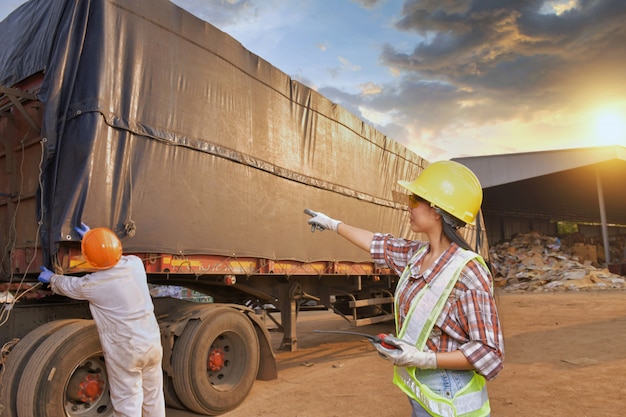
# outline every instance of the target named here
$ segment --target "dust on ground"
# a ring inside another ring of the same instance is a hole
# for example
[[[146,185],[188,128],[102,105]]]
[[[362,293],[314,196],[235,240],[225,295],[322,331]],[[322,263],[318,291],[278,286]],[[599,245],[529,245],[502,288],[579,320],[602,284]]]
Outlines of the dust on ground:
[[[540,293],[497,293],[497,301],[505,338],[505,368],[494,381],[487,382],[494,417],[546,416],[606,417],[626,414],[626,290]],[[354,329],[347,321],[328,311],[301,312],[298,321],[298,350],[294,352],[279,351],[282,333],[271,332],[279,370],[277,380],[256,382],[244,403],[223,417],[348,417],[355,416],[397,417],[410,416],[408,400],[392,383],[392,365],[377,356],[375,349],[364,339],[354,336],[314,333],[315,329],[357,331],[372,334],[393,332],[393,323],[377,324]],[[177,410],[168,410],[167,417],[196,417],[193,413]]]

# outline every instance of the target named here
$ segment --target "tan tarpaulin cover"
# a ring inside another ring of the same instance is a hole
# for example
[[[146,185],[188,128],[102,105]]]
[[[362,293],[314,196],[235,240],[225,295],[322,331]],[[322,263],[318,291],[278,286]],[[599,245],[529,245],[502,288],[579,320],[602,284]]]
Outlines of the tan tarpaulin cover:
[[[46,108],[42,137],[47,138],[43,196],[43,238],[52,254],[60,241],[79,239],[73,229],[81,220],[91,226],[110,226],[122,237],[125,251],[259,257],[273,259],[363,261],[370,257],[328,232],[311,234],[303,209],[308,207],[370,230],[406,235],[408,224],[398,179],[414,179],[426,162],[348,112],[251,53],[231,37],[165,0],[30,1],[0,24],[3,44],[15,47],[3,50],[0,82],[9,86],[39,71],[46,70],[40,97]],[[135,230],[134,236],[125,235],[127,230]]]

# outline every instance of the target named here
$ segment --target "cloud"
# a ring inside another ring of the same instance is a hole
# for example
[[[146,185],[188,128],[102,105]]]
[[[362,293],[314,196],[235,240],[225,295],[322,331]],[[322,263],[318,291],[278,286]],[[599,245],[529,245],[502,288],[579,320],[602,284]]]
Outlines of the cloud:
[[[318,50],[319,49],[323,52],[324,52],[331,47],[330,43],[328,42],[317,43]]]
[[[370,9],[374,8],[386,2],[388,0],[351,0],[355,3],[356,3],[365,8]]]
[[[238,24],[244,21],[249,21],[259,15],[259,8],[255,4],[253,0],[215,0],[208,2],[205,0],[171,0],[175,3],[188,10],[192,10],[196,15],[210,22],[215,25],[222,26],[229,26]]]
[[[382,87],[378,84],[370,82],[366,83],[361,85],[361,94],[366,95],[376,95],[382,92]]]
[[[361,70],[361,66],[359,65],[353,64],[346,58],[338,55],[338,59],[340,63],[341,69],[347,70],[350,71],[357,71]]]
[[[543,1],[493,1],[480,1],[468,2],[429,0],[406,2],[403,11],[403,17],[396,23],[399,29],[423,34],[427,40],[416,45],[412,53],[399,53],[390,45],[385,46],[381,59],[388,65],[425,78],[441,80],[459,86],[469,86],[486,90],[526,92],[532,90],[551,88],[556,90],[571,89],[570,79],[577,77],[581,67],[594,73],[614,73],[617,68],[604,63],[617,61],[609,57],[617,55],[624,59],[626,50],[623,46],[626,35],[626,28],[623,24],[626,1],[583,1],[576,7],[558,15],[539,13]]]
[[[626,2],[615,0],[581,0],[577,3],[554,2],[552,9],[546,9],[544,1],[502,1],[414,0],[405,2],[401,18],[395,23],[398,30],[414,32],[422,37],[412,50],[399,51],[391,44],[384,45],[380,58],[383,63],[400,74],[398,83],[384,85],[380,93],[361,97],[373,111],[387,109],[396,113],[394,125],[402,125],[415,134],[429,134],[431,138],[443,138],[444,134],[461,128],[477,130],[482,127],[504,123],[534,122],[548,112],[580,111],[592,100],[605,100],[610,96],[624,96],[626,88],[626,72],[622,68],[626,58],[626,26],[622,24],[626,13]],[[399,140],[405,142],[417,139],[404,137]]]

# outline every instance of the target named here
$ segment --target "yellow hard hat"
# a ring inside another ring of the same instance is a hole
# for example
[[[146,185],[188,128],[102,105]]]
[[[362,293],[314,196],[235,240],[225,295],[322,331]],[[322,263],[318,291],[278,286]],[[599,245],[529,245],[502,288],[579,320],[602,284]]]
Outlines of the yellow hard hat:
[[[398,181],[398,184],[463,222],[469,224],[473,224],[482,203],[483,193],[479,180],[471,170],[458,162],[450,161],[440,161],[429,164],[414,181]]]
[[[113,267],[120,259],[122,255],[122,246],[121,242],[115,233],[111,230],[107,228],[93,228],[86,232],[82,239],[81,250],[84,258],[90,264],[89,267],[95,269],[107,269]]]

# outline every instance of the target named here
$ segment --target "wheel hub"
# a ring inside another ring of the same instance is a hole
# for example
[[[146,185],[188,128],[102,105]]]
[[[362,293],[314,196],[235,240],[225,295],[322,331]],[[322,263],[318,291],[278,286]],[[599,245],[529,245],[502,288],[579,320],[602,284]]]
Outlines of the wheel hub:
[[[207,365],[208,369],[213,372],[218,371],[224,367],[226,361],[225,357],[225,353],[222,349],[218,348],[213,348],[210,353],[208,358]]]
[[[96,402],[104,393],[105,381],[100,373],[92,373],[85,371],[75,373],[67,390],[67,395],[71,400],[88,404]]]

